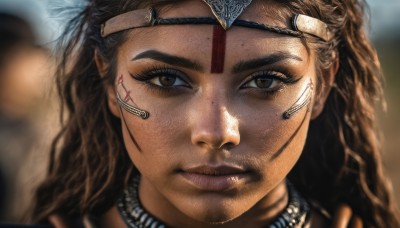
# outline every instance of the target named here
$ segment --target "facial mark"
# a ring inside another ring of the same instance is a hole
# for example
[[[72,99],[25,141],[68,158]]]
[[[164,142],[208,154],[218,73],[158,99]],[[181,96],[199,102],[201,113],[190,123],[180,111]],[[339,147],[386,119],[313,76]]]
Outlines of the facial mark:
[[[300,110],[307,105],[307,111],[304,115],[300,124],[289,138],[279,149],[272,157],[272,159],[279,157],[279,156],[291,143],[299,132],[302,127],[306,122],[307,117],[309,110],[310,112],[309,105],[311,103],[311,99],[313,90],[313,83],[311,79],[310,78],[309,84],[308,82],[307,86],[298,99],[288,110],[283,113],[283,117],[284,119],[288,119],[294,114]]]
[[[122,76],[121,74],[117,81],[117,86],[121,86],[123,89],[126,95],[124,96],[123,101],[126,102],[130,101],[134,104],[136,105],[133,101],[133,100],[130,95],[131,91],[126,88],[124,84],[123,74]]]
[[[124,82],[123,75],[121,75],[117,80],[116,87],[117,85],[117,93],[116,91],[117,98],[117,102],[118,102],[121,115],[121,118],[124,125],[128,132],[130,138],[132,142],[138,150],[140,152],[142,152],[141,148],[134,137],[126,122],[124,114],[122,111],[122,107],[123,108],[128,112],[143,118],[140,113],[147,113],[147,117],[149,116],[148,112],[139,109],[132,106],[128,104],[128,100],[129,101],[136,105],[130,95],[130,91],[125,87]],[[118,92],[118,86],[120,86],[124,91],[126,95],[125,96],[123,100]]]
[[[226,44],[226,31],[222,26],[218,24],[219,25],[214,25],[213,34],[212,54],[211,67],[211,73],[223,73],[224,67],[225,54]]]
[[[116,96],[117,94],[117,99],[119,106],[123,108],[128,112],[139,117],[143,119],[147,119],[149,116],[150,115],[149,112],[139,109],[135,103],[130,95],[131,93],[131,91],[127,89],[124,83],[123,75],[122,75],[118,78],[117,83],[117,91]],[[121,87],[125,94],[126,95],[122,98],[118,91],[118,87]],[[136,107],[133,106],[128,103],[130,100]]]
[[[311,101],[313,89],[313,83],[311,79],[310,78],[310,82],[307,85],[307,86],[300,96],[292,106],[286,111],[282,115],[284,119],[290,119],[293,115],[299,111],[308,104],[308,107]],[[307,110],[309,111],[309,106]]]
[[[293,133],[289,138],[279,149],[272,157],[272,159],[278,158],[280,154],[285,151],[285,150],[291,143],[297,135],[302,127],[306,122],[306,119],[308,112],[306,112],[303,117],[301,122],[294,132]]]

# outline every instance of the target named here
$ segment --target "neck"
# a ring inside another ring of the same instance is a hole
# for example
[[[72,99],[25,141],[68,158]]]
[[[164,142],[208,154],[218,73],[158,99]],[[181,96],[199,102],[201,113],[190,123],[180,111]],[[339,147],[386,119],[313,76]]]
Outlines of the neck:
[[[272,221],[284,211],[288,203],[288,194],[285,181],[283,181],[276,186],[269,194],[264,197],[249,210],[237,218],[225,223],[211,224],[200,222],[186,215],[179,210],[160,194],[145,180],[140,181],[139,197],[143,207],[151,214],[169,226],[174,227],[216,227],[220,228],[231,227],[264,227]],[[144,188],[145,190],[146,194],[142,194]],[[156,204],[151,202],[159,202]]]

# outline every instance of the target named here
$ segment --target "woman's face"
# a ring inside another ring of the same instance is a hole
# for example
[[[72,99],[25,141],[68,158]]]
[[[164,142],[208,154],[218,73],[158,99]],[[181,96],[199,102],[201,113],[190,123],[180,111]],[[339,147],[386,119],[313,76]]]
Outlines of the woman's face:
[[[142,175],[139,193],[144,207],[159,218],[174,223],[176,218],[212,223],[224,222],[249,213],[255,208],[271,204],[278,196],[274,193],[299,158],[305,142],[313,101],[288,119],[281,116],[298,100],[310,84],[316,81],[316,76],[313,52],[309,54],[299,38],[246,28],[232,27],[226,32],[226,47],[223,72],[211,73],[213,45],[213,25],[181,26],[170,25],[130,30],[127,41],[118,50],[118,64],[115,90],[128,104],[150,112],[150,117],[144,120],[117,106],[115,100],[109,104],[113,113],[121,118],[125,145],[134,164]],[[208,6],[200,1],[186,1],[161,12],[161,18],[176,17],[212,16]],[[287,23],[270,18],[265,12],[271,12],[275,7],[252,3],[239,18],[287,28]],[[116,98],[110,92],[111,100]]]

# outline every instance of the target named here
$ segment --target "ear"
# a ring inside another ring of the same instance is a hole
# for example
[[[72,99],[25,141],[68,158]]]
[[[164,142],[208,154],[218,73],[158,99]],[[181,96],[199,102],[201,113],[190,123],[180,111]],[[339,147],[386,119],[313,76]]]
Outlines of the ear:
[[[335,77],[339,67],[339,62],[338,58],[336,58],[329,68],[323,70],[322,72],[321,87],[319,93],[315,95],[311,114],[311,118],[312,120],[317,118],[322,112],[324,108],[325,104],[325,103],[332,88],[333,84],[335,80]]]
[[[119,107],[117,103],[116,94],[114,84],[111,84],[111,86],[109,83],[105,84],[105,88],[107,95],[107,100],[108,106],[110,110],[113,115],[119,118],[120,116]],[[105,77],[107,73],[109,68],[109,64],[103,59],[99,53],[99,52],[96,48],[95,52],[94,57],[97,68],[101,78]]]

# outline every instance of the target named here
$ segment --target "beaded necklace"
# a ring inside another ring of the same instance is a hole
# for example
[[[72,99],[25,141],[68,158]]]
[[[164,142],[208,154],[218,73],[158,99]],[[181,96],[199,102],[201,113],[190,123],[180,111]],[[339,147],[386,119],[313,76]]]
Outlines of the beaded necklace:
[[[140,177],[138,176],[133,179],[131,183],[117,202],[117,207],[125,222],[129,228],[166,228],[167,226],[154,217],[141,206],[138,196],[138,189]],[[287,227],[292,228],[304,227],[310,215],[310,207],[306,200],[299,194],[291,183],[287,182],[289,198],[289,202],[285,210],[267,227],[272,228],[283,228]]]

